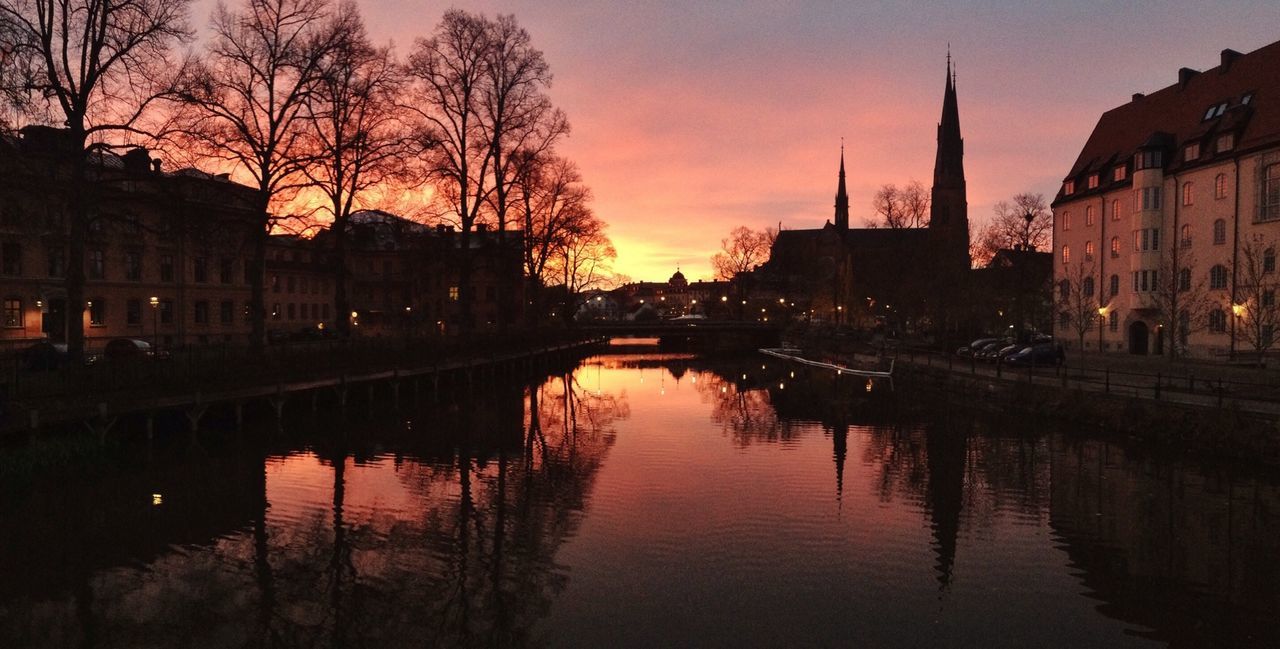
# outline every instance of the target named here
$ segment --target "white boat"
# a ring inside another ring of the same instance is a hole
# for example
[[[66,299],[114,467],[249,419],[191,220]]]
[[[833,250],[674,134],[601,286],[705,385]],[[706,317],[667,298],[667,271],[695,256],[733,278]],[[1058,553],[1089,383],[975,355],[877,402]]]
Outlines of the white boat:
[[[890,359],[888,370],[873,370],[852,368],[825,362],[808,359],[798,356],[803,350],[791,348],[764,348],[757,350],[762,354],[814,367],[835,371],[838,375],[849,374],[854,376],[867,377],[891,378],[893,370],[895,359]]]

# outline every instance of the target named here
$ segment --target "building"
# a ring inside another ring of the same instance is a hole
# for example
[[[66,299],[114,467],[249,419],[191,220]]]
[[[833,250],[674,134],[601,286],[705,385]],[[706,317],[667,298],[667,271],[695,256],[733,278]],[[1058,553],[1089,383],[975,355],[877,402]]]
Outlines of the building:
[[[1142,354],[1166,353],[1177,342],[1178,350],[1199,356],[1215,356],[1253,348],[1258,339],[1270,339],[1275,316],[1275,247],[1280,241],[1280,68],[1279,41],[1248,54],[1223,49],[1219,65],[1203,72],[1182,67],[1175,83],[1150,94],[1133,94],[1131,101],[1103,113],[1067,175],[1053,203],[1056,334],[1066,344],[1096,350]]]
[[[779,231],[768,261],[757,274],[761,286],[784,302],[808,313],[812,320],[866,326],[887,323],[945,328],[951,324],[953,302],[958,302],[970,264],[966,186],[955,80],[948,57],[943,107],[937,130],[937,148],[928,228],[851,228],[842,146],[833,220],[816,229]]]
[[[634,282],[626,284],[611,292],[620,316],[625,319],[646,318],[640,311],[653,312],[651,317],[668,319],[685,315],[702,315],[714,318],[723,318],[738,311],[730,309],[730,302],[737,293],[728,281],[698,281],[690,283],[678,267],[667,282]]]

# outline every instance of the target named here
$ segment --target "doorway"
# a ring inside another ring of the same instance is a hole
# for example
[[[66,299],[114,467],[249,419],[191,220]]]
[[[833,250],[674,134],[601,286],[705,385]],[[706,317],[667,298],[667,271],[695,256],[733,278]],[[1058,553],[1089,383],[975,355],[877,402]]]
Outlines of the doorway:
[[[42,322],[42,331],[50,342],[57,343],[65,342],[66,336],[66,300],[61,298],[49,299],[47,310],[43,313]]]
[[[1149,331],[1147,325],[1141,321],[1136,321],[1129,326],[1129,351],[1131,354],[1146,355],[1149,349]]]

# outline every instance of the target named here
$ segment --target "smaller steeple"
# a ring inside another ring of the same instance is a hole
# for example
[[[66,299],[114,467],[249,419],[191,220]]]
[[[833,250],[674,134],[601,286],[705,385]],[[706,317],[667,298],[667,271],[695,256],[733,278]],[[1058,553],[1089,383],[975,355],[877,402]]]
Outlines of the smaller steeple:
[[[834,223],[836,228],[840,230],[847,230],[849,227],[849,203],[846,188],[846,178],[844,162],[844,144],[842,137],[841,144],[840,162],[838,180],[838,188],[835,201],[835,214]]]

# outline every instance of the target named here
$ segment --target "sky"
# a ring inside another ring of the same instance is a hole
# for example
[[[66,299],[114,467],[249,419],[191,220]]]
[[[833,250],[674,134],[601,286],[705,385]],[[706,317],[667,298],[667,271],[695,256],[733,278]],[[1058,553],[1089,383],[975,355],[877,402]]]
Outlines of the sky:
[[[1195,2],[1190,0],[1129,2],[1087,1],[880,2],[631,0],[483,0],[449,3],[428,0],[361,1],[370,36],[407,54],[416,38],[430,34],[446,9],[514,14],[543,52],[555,76],[549,95],[569,116],[573,131],[559,150],[578,163],[619,253],[615,269],[635,280],[665,280],[679,267],[690,280],[712,279],[709,260],[734,226],[813,228],[832,218],[841,138],[845,140],[852,225],[869,219],[875,189],[886,183],[931,182],[948,44],[955,63],[971,222],[985,223],[997,201],[1028,191],[1053,196],[1101,113],[1127,101],[1134,92],[1148,93],[1176,82],[1178,68],[1210,69],[1224,48],[1248,52],[1280,39],[1280,3],[1270,0]],[[204,26],[211,2],[204,0],[193,7],[195,26]]]

